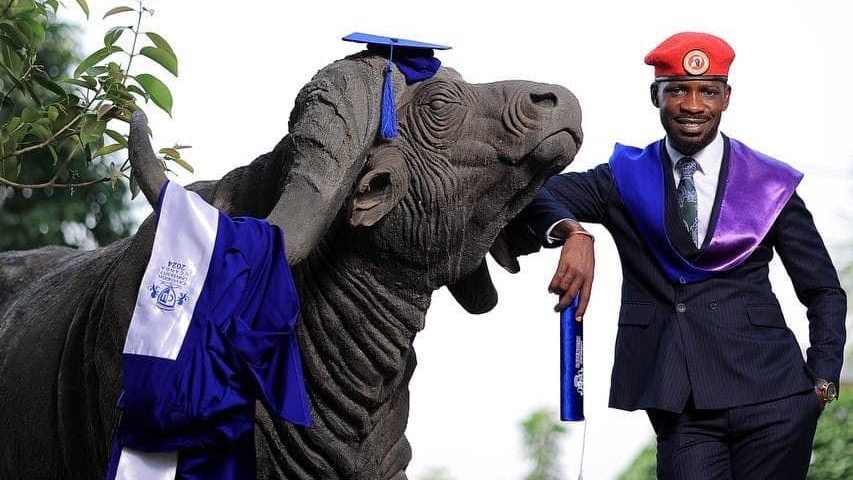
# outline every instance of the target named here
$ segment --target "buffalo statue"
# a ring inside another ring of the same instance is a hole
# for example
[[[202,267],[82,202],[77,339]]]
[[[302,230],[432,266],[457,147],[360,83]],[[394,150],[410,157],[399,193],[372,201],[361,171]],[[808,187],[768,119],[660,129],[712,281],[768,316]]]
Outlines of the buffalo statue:
[[[389,141],[377,135],[385,58],[367,51],[336,61],[321,70],[299,93],[289,121],[289,133],[272,151],[214,181],[197,182],[189,187],[225,213],[265,218],[281,227],[287,236],[287,254],[300,296],[302,317],[297,329],[315,425],[307,429],[274,420],[259,404],[256,420],[258,478],[319,479],[405,479],[411,451],[405,436],[409,402],[408,384],[416,365],[413,338],[422,329],[433,291],[445,285],[468,312],[488,312],[498,300],[484,260],[490,249],[509,270],[516,266],[500,232],[526,205],[546,179],[569,165],[581,144],[580,107],[575,97],[564,87],[521,81],[469,84],[455,71],[443,66],[432,79],[408,86],[398,71],[393,76],[399,135]],[[141,280],[152,246],[155,222],[150,216],[134,236],[88,252],[56,247],[0,254],[0,479],[89,479],[103,477],[119,413],[115,406],[121,383],[121,352]],[[140,124],[131,125],[131,159],[145,196],[154,201],[162,172]]]

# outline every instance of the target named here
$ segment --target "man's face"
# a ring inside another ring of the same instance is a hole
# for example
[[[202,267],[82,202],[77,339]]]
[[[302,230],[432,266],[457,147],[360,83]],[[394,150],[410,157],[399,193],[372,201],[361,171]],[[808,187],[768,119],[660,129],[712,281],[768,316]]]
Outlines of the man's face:
[[[655,82],[651,86],[652,103],[659,108],[661,121],[670,142],[675,149],[686,155],[692,155],[706,146],[714,139],[720,123],[722,113],[728,106],[731,87],[721,80],[680,80],[674,81]]]

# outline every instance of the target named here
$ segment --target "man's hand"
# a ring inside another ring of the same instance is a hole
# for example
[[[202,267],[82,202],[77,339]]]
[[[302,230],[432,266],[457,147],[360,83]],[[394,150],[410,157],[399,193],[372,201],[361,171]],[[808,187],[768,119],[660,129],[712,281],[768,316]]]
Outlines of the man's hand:
[[[556,225],[552,231],[552,236],[565,239],[561,252],[557,269],[549,285],[549,292],[558,294],[560,298],[555,310],[560,311],[569,306],[576,295],[580,292],[578,307],[576,311],[576,320],[582,320],[589,301],[594,275],[594,240],[591,234],[585,231],[578,222],[564,221]]]
[[[820,409],[822,413],[826,407],[827,402],[826,401],[823,396],[822,392],[819,392],[816,387],[815,392],[815,394],[820,405]]]

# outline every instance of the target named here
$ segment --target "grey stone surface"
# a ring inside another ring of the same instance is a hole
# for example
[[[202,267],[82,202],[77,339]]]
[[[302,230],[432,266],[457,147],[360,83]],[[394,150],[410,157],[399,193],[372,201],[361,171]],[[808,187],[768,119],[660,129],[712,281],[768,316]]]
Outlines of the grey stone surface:
[[[299,335],[316,426],[306,430],[276,421],[259,405],[256,429],[260,478],[300,478],[403,479],[412,452],[404,434],[408,416],[408,384],[416,364],[412,341],[423,325],[432,292],[446,284],[467,310],[479,313],[493,308],[497,298],[483,259],[503,228],[524,207],[548,177],[564,168],[573,158],[581,140],[580,109],[574,96],[563,87],[519,81],[469,85],[455,71],[444,66],[433,79],[407,86],[399,73],[394,74],[400,137],[390,141],[377,138],[384,59],[366,52],[335,62],[320,71],[299,93],[286,136],[272,151],[214,181],[194,183],[191,187],[228,214],[266,217],[283,227],[302,305]],[[88,253],[59,248],[0,254],[0,478],[95,478],[103,474],[118,413],[114,407],[120,384],[120,354],[139,285],[151,249],[154,223],[149,217],[135,236]],[[153,171],[141,174],[150,200],[160,177]]]

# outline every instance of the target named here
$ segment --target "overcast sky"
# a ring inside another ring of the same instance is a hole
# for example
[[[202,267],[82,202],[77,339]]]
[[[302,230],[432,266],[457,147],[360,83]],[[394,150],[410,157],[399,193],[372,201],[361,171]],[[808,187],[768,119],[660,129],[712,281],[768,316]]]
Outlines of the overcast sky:
[[[156,145],[192,144],[188,157],[197,173],[176,177],[181,184],[218,177],[268,151],[286,134],[287,120],[297,91],[318,69],[361,48],[338,39],[357,30],[450,45],[455,49],[438,54],[445,65],[455,68],[470,82],[522,79],[562,84],[577,94],[584,110],[584,144],[571,170],[584,170],[606,161],[615,141],[642,146],[662,136],[657,114],[647,98],[653,69],[643,64],[644,55],[670,34],[686,30],[708,31],[727,39],[738,55],[729,74],[734,93],[721,125],[724,132],[806,173],[800,190],[828,244],[839,244],[851,227],[840,222],[840,203],[851,201],[853,74],[850,63],[853,40],[847,19],[837,11],[838,1],[654,1],[469,2],[438,0],[426,2],[296,2],[243,0],[238,2],[152,1],[157,14],[143,26],[166,37],[179,56],[180,78],[171,80],[166,72],[157,74],[169,84],[176,99],[172,119],[149,108]],[[523,259],[521,273],[513,277],[491,264],[501,300],[494,312],[477,317],[466,314],[444,289],[436,293],[425,327],[415,341],[419,364],[412,382],[411,414],[407,434],[415,453],[408,476],[416,480],[431,468],[444,468],[457,480],[521,479],[525,471],[519,423],[534,407],[559,407],[558,317],[550,310],[555,301],[544,291],[557,259],[553,251]],[[615,478],[652,436],[645,414],[620,412],[606,408],[621,277],[614,246],[604,230],[596,226],[597,278],[585,324],[587,425],[584,476],[588,480]],[[792,329],[803,342],[807,340],[806,320],[779,262],[772,266],[775,288]],[[99,21],[104,12],[119,2],[90,0],[93,19],[87,25],[87,51],[97,49],[108,26],[132,21],[130,16]],[[583,426],[573,424],[563,449],[566,478],[576,478]],[[157,66],[145,65],[144,70],[157,73]]]

